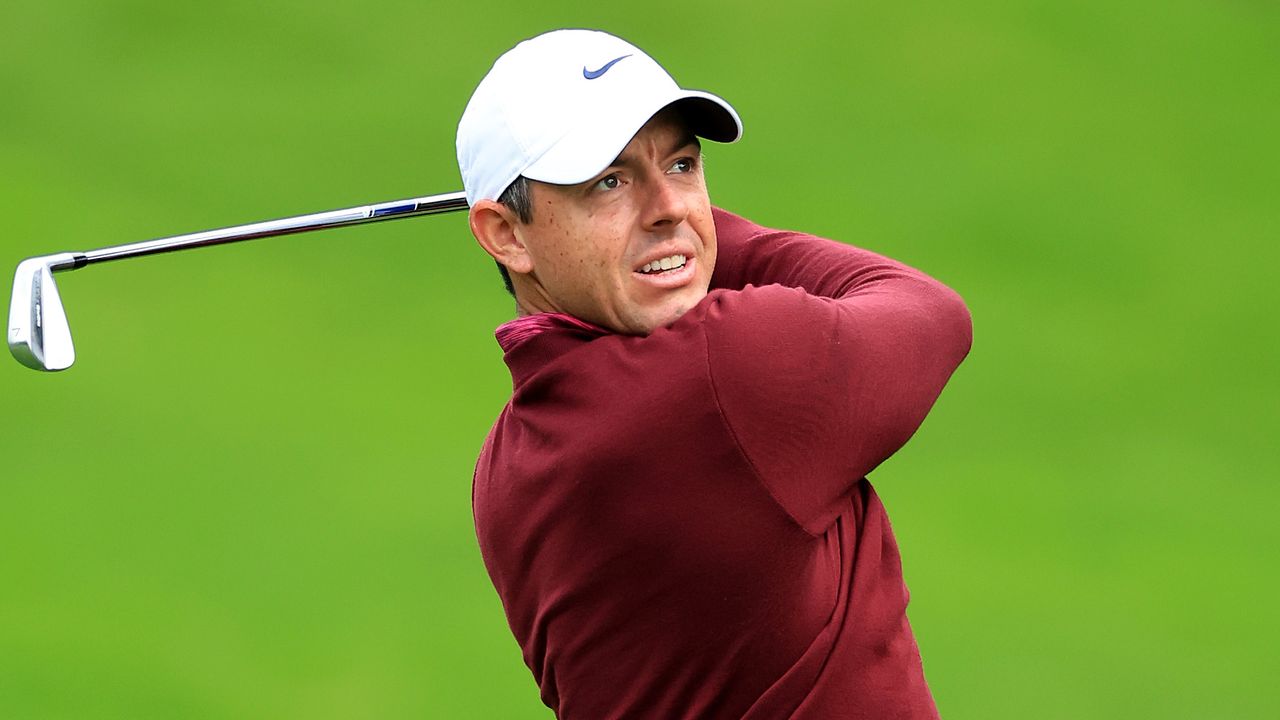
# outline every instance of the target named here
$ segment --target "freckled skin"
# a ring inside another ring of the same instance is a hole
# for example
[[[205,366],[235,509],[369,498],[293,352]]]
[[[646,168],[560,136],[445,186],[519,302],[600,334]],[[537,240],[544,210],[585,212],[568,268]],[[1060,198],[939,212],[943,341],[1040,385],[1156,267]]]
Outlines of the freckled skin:
[[[663,112],[655,116],[639,131],[611,166],[589,182],[568,186],[532,182],[533,220],[529,224],[513,223],[511,228],[524,253],[500,260],[511,271],[519,313],[564,312],[622,333],[644,335],[677,319],[706,295],[716,257],[716,238],[698,144],[675,113]],[[665,287],[637,272],[645,262],[676,253],[685,255],[692,271],[679,287]]]

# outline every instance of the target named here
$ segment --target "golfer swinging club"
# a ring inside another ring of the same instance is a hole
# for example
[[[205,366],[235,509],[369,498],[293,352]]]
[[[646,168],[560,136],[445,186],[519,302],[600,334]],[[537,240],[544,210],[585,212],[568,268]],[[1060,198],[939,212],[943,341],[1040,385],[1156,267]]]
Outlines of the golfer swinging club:
[[[473,507],[480,550],[513,632],[546,703],[563,720],[714,718],[937,718],[906,612],[907,598],[897,546],[883,506],[865,476],[909,440],[971,345],[971,317],[957,294],[920,272],[865,250],[799,233],[766,229],[710,205],[698,139],[733,143],[742,132],[731,105],[714,95],[683,89],[643,50],[603,32],[562,29],[525,41],[499,58],[472,95],[458,127],[457,148],[474,237],[502,268],[519,315],[495,331],[513,378],[513,393],[483,445],[474,476]]]

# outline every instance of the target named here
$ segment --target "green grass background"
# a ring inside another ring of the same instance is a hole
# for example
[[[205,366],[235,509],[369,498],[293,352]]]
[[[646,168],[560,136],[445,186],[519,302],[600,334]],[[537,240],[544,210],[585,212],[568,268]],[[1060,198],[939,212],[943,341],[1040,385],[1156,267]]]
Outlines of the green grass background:
[[[1273,3],[1240,0],[837,3],[570,3],[60,2],[7,4],[0,30],[0,262],[343,206],[458,189],[452,133],[467,97],[493,59],[519,39],[556,26],[603,26],[650,50],[686,86],[710,88],[736,104],[746,124],[741,144],[707,149],[712,201],[764,223],[825,234],[898,257],[950,283],[969,301],[976,345],[913,443],[873,475],[895,522],[913,595],[911,613],[937,702],[946,718],[1274,718],[1278,661],[1277,310],[1280,9]],[[512,314],[495,272],[455,214],[96,266],[58,279],[80,352],[76,367],[52,376],[0,362],[0,718],[547,718],[482,566],[471,527],[469,484],[475,454],[510,385],[491,331]]]

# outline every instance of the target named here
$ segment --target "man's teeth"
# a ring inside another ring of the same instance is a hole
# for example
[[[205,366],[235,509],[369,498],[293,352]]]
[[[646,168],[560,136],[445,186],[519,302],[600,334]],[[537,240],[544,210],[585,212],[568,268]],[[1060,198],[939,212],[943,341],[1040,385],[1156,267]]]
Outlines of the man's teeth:
[[[651,273],[680,268],[684,266],[686,262],[686,256],[681,254],[677,254],[653,261],[643,266],[640,270],[641,273]]]

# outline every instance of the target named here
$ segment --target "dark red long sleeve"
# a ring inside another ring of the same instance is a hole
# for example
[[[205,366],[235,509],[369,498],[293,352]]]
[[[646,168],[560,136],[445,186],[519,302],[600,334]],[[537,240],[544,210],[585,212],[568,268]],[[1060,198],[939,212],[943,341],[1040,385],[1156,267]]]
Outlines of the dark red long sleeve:
[[[956,293],[919,271],[874,253],[810,235],[762,229],[728,213],[719,213],[717,225],[725,230],[714,285],[745,290],[720,296],[707,325],[708,352],[716,394],[728,424],[755,470],[787,509],[809,531],[816,534],[829,524],[855,483],[903,446],[921,424],[950,376],[970,350],[972,326],[967,308]]]

